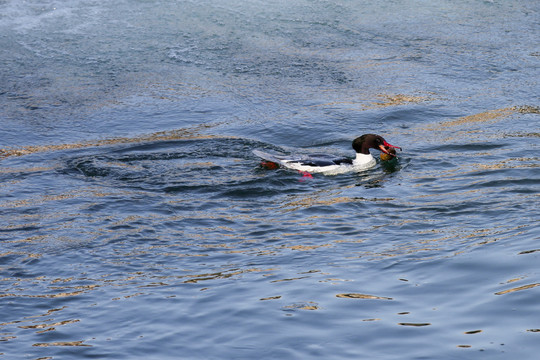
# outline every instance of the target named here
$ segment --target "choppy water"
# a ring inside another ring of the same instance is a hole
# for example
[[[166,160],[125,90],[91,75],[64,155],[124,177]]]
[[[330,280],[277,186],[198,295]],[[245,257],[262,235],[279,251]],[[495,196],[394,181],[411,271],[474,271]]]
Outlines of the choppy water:
[[[29,1],[0,0],[0,359],[345,359],[477,359],[534,358],[540,349],[539,117],[539,4],[535,1],[374,2],[358,1],[255,1]],[[307,178],[292,171],[262,169],[252,150],[319,152],[353,155],[349,143],[362,133],[377,133],[404,149],[397,164],[379,164],[365,173]]]

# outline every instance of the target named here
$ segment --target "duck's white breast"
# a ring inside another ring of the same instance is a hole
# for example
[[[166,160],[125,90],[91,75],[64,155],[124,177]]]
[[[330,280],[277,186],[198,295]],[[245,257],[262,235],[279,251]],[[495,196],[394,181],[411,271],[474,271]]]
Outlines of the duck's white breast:
[[[306,165],[294,160],[285,160],[279,161],[282,165],[290,169],[311,173],[321,173],[325,175],[334,175],[352,172],[358,172],[363,171],[372,167],[376,164],[376,161],[371,154],[367,155],[358,153],[352,164],[345,164],[322,166],[318,166]]]

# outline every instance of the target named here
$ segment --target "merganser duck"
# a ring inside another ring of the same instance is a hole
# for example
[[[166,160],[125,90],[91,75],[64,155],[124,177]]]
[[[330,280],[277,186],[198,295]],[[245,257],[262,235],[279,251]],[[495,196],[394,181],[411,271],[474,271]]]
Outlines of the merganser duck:
[[[382,136],[374,134],[364,134],[353,141],[352,146],[356,153],[355,159],[345,158],[336,158],[335,156],[322,154],[316,154],[300,156],[291,156],[275,154],[271,154],[258,150],[252,152],[267,162],[273,163],[291,169],[309,173],[322,173],[328,175],[342,174],[342,173],[363,171],[372,167],[376,164],[376,161],[369,151],[370,148],[379,150],[391,156],[396,156],[387,150],[391,148],[402,150],[400,147],[389,144]]]

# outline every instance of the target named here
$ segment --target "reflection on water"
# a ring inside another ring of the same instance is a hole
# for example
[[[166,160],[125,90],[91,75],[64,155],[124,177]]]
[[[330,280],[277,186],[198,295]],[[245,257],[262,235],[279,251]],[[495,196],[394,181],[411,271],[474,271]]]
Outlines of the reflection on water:
[[[201,130],[214,127],[211,125],[202,125],[189,128],[158,132],[131,138],[122,137],[90,142],[67,144],[42,145],[28,146],[22,148],[0,149],[0,158],[11,156],[21,156],[41,152],[82,149],[123,144],[136,144],[150,142],[196,139],[205,139],[214,137],[210,135],[200,135]]]
[[[412,144],[390,171],[381,164],[370,172],[332,177],[316,176],[303,183],[295,172],[259,169],[249,150],[262,144],[247,139],[227,138],[181,131],[62,147],[37,147],[4,158],[2,189],[15,191],[17,195],[2,199],[4,250],[1,255],[2,298],[12,305],[47,300],[52,308],[40,314],[30,312],[8,317],[1,325],[3,343],[29,342],[35,348],[100,348],[103,338],[86,328],[98,325],[84,315],[86,311],[106,312],[115,303],[135,302],[176,301],[196,309],[200,300],[221,311],[236,305],[215,304],[215,295],[255,312],[257,300],[267,308],[280,309],[286,317],[300,316],[300,310],[335,313],[340,306],[355,307],[354,303],[334,303],[331,298],[395,303],[388,314],[372,302],[359,316],[359,321],[408,328],[438,327],[442,314],[432,316],[406,301],[420,287],[425,300],[437,294],[445,280],[438,280],[432,291],[421,269],[448,259],[475,253],[480,247],[488,254],[494,246],[529,237],[534,231],[534,181],[519,176],[538,167],[536,157],[517,155],[510,158],[499,158],[509,145],[496,145],[493,136],[519,147],[521,138],[493,132],[484,133],[485,142],[456,144],[446,128],[517,116],[515,111],[506,109],[421,127],[424,136],[436,132],[439,140],[421,152]],[[490,286],[474,297],[485,297],[533,291],[539,284],[523,274],[501,284],[494,278]],[[366,277],[381,278],[376,272],[394,268],[392,281],[378,286]],[[457,333],[468,335],[490,333],[488,325],[472,331],[469,323]],[[521,256],[535,256],[530,244],[512,253]],[[478,348],[479,344],[456,341],[455,348]],[[201,314],[203,322],[212,323],[213,311],[206,310]],[[227,286],[240,287],[239,298],[222,289]],[[62,188],[46,182],[51,178],[63,184]],[[22,192],[40,186],[42,191]],[[117,322],[127,319],[120,311]],[[56,261],[59,255],[66,258],[61,264]],[[534,332],[529,325],[520,330]],[[46,333],[58,335],[41,339]]]

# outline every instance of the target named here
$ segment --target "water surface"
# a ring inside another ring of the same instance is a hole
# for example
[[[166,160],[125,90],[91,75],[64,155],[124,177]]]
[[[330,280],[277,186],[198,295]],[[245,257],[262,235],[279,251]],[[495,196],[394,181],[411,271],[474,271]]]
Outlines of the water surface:
[[[123,1],[112,4],[93,1],[6,1],[0,1],[0,314],[0,359],[252,359],[403,359],[533,358],[538,353],[540,330],[539,304],[539,117],[539,5],[535,1],[414,2],[241,1]],[[355,174],[305,177],[295,171],[262,169],[253,149],[285,152],[324,152],[352,156],[351,140],[364,133],[377,133],[404,149],[398,161]]]

